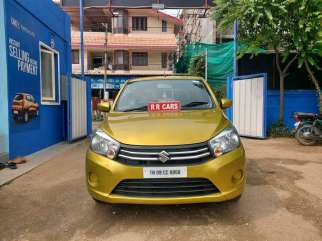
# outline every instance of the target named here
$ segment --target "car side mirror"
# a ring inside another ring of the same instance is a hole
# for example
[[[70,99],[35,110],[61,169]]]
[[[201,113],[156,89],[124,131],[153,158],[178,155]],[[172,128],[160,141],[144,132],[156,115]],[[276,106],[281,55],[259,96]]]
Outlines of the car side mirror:
[[[232,105],[232,101],[226,98],[222,98],[221,101],[221,108],[224,109],[230,108]]]
[[[97,105],[97,109],[102,112],[109,112],[111,107],[109,102],[101,102]]]

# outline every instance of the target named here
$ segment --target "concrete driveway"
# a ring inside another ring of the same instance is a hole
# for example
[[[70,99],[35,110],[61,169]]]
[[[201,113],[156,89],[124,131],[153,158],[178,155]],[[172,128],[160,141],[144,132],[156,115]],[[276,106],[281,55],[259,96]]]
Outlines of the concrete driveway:
[[[61,241],[68,240],[100,240],[127,241],[146,240],[150,241],[159,240],[167,240],[171,241],[180,240],[240,240],[317,241],[322,240],[322,146],[308,147],[300,146],[292,139],[249,140],[243,139],[248,158],[248,180],[246,190],[239,202],[176,206],[119,206],[97,205],[86,192],[84,174],[84,156],[88,143],[84,141],[9,184],[0,188],[0,240],[38,241],[57,240]]]

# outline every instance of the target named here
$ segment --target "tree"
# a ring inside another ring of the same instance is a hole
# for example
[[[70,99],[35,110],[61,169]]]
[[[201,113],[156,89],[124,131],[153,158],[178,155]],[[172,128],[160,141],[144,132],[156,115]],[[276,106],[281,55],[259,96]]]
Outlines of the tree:
[[[294,38],[295,34],[299,35],[296,23],[300,21],[301,17],[296,14],[296,9],[298,2],[306,2],[312,0],[264,0],[260,1],[246,0],[232,0],[228,1],[222,0],[215,0],[214,18],[219,24],[219,28],[224,30],[232,26],[233,22],[237,19],[239,29],[238,36],[241,42],[245,43],[247,47],[240,52],[240,56],[246,53],[258,54],[260,48],[273,50],[275,54],[275,60],[279,75],[280,85],[280,106],[278,124],[281,126],[283,122],[284,110],[284,88],[285,78],[287,77],[289,68],[299,56],[302,52],[296,51]],[[320,2],[322,0],[314,0]],[[291,55],[292,51],[295,54]]]
[[[309,77],[313,83],[319,97],[319,103],[320,113],[322,113],[322,94],[320,86],[318,81],[314,74],[314,69],[321,69],[319,65],[320,64],[319,57],[321,60],[322,54],[322,0],[294,0],[289,2],[288,11],[290,16],[293,20],[293,24],[289,25],[292,40],[295,50],[298,54],[298,67],[300,68],[304,65],[309,75]]]
[[[205,55],[201,54],[202,55],[199,55],[192,57],[189,64],[188,73],[189,75],[200,76],[204,78],[205,76]]]

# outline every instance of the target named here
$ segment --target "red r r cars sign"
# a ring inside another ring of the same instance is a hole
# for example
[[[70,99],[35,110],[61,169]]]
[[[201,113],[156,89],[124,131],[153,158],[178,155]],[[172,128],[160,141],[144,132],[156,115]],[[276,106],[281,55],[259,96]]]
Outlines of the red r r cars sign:
[[[181,102],[179,101],[170,101],[168,102],[161,102],[149,103],[148,106],[148,111],[150,112],[167,111],[180,111],[181,107]]]

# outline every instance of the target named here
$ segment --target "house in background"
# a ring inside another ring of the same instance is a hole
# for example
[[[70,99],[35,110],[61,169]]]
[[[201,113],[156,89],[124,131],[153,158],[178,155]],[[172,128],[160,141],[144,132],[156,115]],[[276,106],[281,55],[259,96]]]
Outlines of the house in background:
[[[84,46],[85,50],[84,57],[85,61],[84,65],[86,78],[90,78],[92,86],[92,96],[98,96],[100,92],[104,88],[103,83],[105,68],[105,51],[107,48],[107,81],[106,88],[109,92],[112,99],[125,81],[131,78],[142,76],[170,75],[174,73],[173,64],[177,47],[177,41],[176,36],[182,23],[180,19],[174,17],[159,11],[152,9],[115,9],[111,10],[107,7],[101,7],[99,8],[86,8],[84,11]],[[71,16],[72,26],[72,63],[73,75],[81,75],[80,56],[79,8],[75,7],[64,6],[63,2],[55,1]]]
[[[197,9],[185,9],[181,11],[180,18],[183,21],[182,34],[180,37],[180,45],[183,46],[186,44],[199,42],[203,43],[214,44],[222,43],[232,41],[234,37],[233,34],[233,29],[230,29],[225,32],[222,32],[218,30],[216,23],[212,18],[212,14],[211,10]]]

